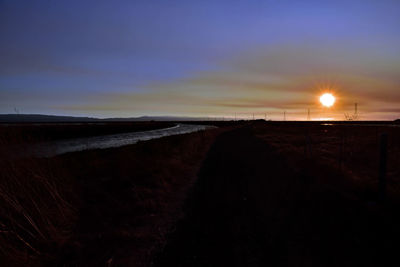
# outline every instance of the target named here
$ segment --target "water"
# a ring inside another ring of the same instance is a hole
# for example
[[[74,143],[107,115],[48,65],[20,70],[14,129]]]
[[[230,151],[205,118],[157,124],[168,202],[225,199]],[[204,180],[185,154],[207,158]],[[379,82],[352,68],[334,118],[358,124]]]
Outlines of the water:
[[[215,126],[201,125],[179,124],[173,127],[148,131],[116,134],[82,138],[63,140],[48,142],[35,145],[24,151],[24,156],[31,155],[42,157],[50,157],[66,153],[94,149],[103,149],[115,147],[119,147],[134,144],[140,141],[145,141],[162,137],[183,134],[190,133],[215,128]]]

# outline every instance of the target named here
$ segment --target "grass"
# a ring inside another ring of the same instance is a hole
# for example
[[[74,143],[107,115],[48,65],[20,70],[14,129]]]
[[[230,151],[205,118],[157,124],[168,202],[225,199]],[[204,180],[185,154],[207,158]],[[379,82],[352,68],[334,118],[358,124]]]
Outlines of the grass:
[[[176,220],[182,216],[182,205],[188,191],[196,177],[197,172],[213,140],[224,129],[217,129],[207,131],[163,138],[124,147],[71,153],[47,159],[28,158],[17,160],[7,160],[8,151],[5,145],[0,153],[4,159],[0,164],[0,266],[100,266],[109,264],[141,266],[148,266],[152,259],[152,255],[164,246],[166,234],[173,229]],[[27,137],[19,143],[27,141]]]
[[[125,147],[71,153],[48,159],[7,160],[8,150],[2,145],[0,168],[0,266],[149,266],[157,253],[165,246],[168,233],[173,232],[177,221],[184,216],[182,204],[196,179],[198,171],[215,139],[220,133],[236,127],[225,121],[219,129],[152,140]],[[260,199],[253,199],[255,205],[276,205],[283,209],[282,203],[276,203],[278,199],[293,195],[292,204],[302,210],[299,214],[307,215],[313,226],[328,225],[343,221],[344,233],[337,230],[316,230],[305,221],[301,229],[292,229],[294,238],[305,229],[315,238],[322,238],[319,233],[327,234],[331,239],[330,233],[351,236],[351,231],[357,231],[356,240],[371,240],[376,243],[366,243],[366,248],[371,245],[380,246],[374,240],[383,240],[379,233],[398,236],[396,223],[400,218],[397,214],[400,192],[398,185],[400,160],[400,129],[383,127],[326,126],[317,124],[256,122],[248,126],[250,133],[230,135],[230,143],[219,137],[222,154],[214,153],[215,159],[222,160],[227,157],[222,151],[230,151],[232,162],[242,161],[253,168],[243,169],[228,162],[224,169],[214,162],[208,162],[224,175],[231,170],[230,175],[237,177],[238,191],[242,190],[240,173],[232,172],[237,169],[250,176],[257,174],[253,190],[271,190],[268,194],[260,194]],[[379,137],[384,131],[389,137],[388,186],[388,201],[384,206],[376,202],[379,150]],[[281,184],[278,172],[273,175],[269,172],[267,158],[276,154],[288,161],[290,172],[294,172],[288,191],[289,195],[274,193],[273,186]],[[364,219],[369,217],[370,225],[386,226],[378,229],[367,238],[364,234],[369,228]],[[259,154],[246,160],[237,147],[250,154],[257,150]],[[284,234],[288,229],[278,224],[273,226],[282,230],[282,236],[276,236],[277,240],[286,240]],[[224,186],[215,191],[215,201],[219,198]],[[347,215],[356,219],[346,228]],[[241,138],[249,138],[253,147],[249,148]],[[270,155],[265,151],[271,145],[275,151]],[[389,250],[393,238],[384,242]],[[355,216],[351,207],[362,214]],[[222,212],[216,208],[216,216]],[[259,180],[266,186],[256,184]],[[297,220],[295,211],[291,216]],[[283,210],[282,216],[289,210]],[[268,212],[262,207],[261,212]],[[237,208],[234,204],[232,210]]]
[[[289,159],[292,163],[293,168],[303,168],[307,167],[310,171],[319,171],[335,173],[334,177],[343,177],[344,180],[357,186],[363,192],[359,192],[372,201],[376,201],[379,163],[379,149],[380,137],[382,133],[387,133],[389,138],[388,147],[388,170],[387,174],[388,188],[388,194],[391,199],[396,201],[400,200],[400,127],[370,126],[332,125],[325,125],[317,123],[269,123],[268,125],[262,124],[255,126],[255,131],[258,136],[272,145]]]
[[[50,162],[43,160],[26,159],[19,162],[3,160],[0,164],[0,243],[1,262],[5,265],[24,265],[28,263],[33,266],[39,264],[40,259],[51,258],[51,248],[63,244],[72,231],[72,227],[76,219],[76,211],[74,207],[74,196],[72,178],[67,176],[62,167],[58,166],[56,162]]]
[[[378,171],[371,162],[362,162],[366,159],[374,159],[375,155],[373,131],[361,127],[351,128],[331,127],[305,123],[270,123],[258,122],[248,126],[219,136],[210,151],[200,173],[192,199],[188,206],[188,215],[178,226],[178,230],[170,238],[169,244],[159,257],[158,266],[398,266],[398,242],[400,235],[398,226],[400,222],[399,205],[396,200],[400,193],[393,192],[386,202],[378,202],[374,190]],[[338,163],[340,132],[348,129],[347,135],[353,142],[345,146],[345,167],[340,168]],[[312,153],[305,153],[307,130],[310,137]],[[396,146],[391,142],[389,155],[396,161]],[[399,165],[390,165],[390,169],[399,171]],[[359,171],[365,169],[368,176]],[[391,174],[390,179],[397,179]]]

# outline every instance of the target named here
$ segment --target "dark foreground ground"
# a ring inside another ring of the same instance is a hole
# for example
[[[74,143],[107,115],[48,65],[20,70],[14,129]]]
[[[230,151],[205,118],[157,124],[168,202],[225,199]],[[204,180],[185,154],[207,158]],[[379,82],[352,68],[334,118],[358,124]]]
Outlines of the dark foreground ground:
[[[202,132],[165,137],[118,148],[102,149],[70,153],[50,158],[8,158],[8,150],[0,146],[0,178],[0,266],[149,266],[155,253],[165,244],[166,235],[182,215],[181,207],[187,194],[187,190],[196,180],[198,170],[216,136],[222,131],[229,130],[221,128]],[[118,128],[109,123],[112,130]],[[50,133],[43,132],[44,137]]]
[[[379,204],[364,195],[360,188],[342,173],[329,166],[318,166],[318,159],[313,163],[299,163],[293,168],[282,154],[277,153],[276,149],[255,135],[264,127],[259,125],[235,130],[219,136],[211,149],[199,175],[199,179],[187,204],[187,216],[178,225],[163,253],[157,259],[156,266],[399,266],[400,260],[398,256],[400,232],[399,221],[399,211],[393,203]]]
[[[119,148],[72,153],[47,159],[24,159],[9,161],[4,157],[0,163],[0,266],[252,266],[399,266],[400,214],[399,196],[400,146],[400,128],[348,126],[295,123],[268,123],[260,121],[220,124],[218,129],[178,136],[172,136]],[[387,132],[389,139],[386,200],[378,199],[379,137]]]

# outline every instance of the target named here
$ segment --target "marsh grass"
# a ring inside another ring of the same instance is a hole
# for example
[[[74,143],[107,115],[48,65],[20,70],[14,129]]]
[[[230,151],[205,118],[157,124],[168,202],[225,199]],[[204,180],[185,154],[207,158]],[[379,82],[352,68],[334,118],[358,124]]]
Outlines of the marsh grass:
[[[12,265],[33,265],[44,258],[51,257],[52,250],[62,245],[69,237],[76,219],[76,210],[74,206],[74,198],[72,190],[72,181],[60,164],[53,161],[36,159],[8,160],[3,158],[0,164],[0,250],[2,262],[13,263]]]
[[[196,177],[197,171],[211,144],[220,131],[216,129],[202,132],[162,138],[124,147],[71,153],[51,158],[34,158],[30,157],[12,158],[9,144],[18,144],[25,146],[37,141],[36,137],[21,136],[25,133],[17,132],[1,133],[0,148],[0,266],[103,266],[109,263],[116,264],[140,266],[148,266],[154,254],[164,246],[166,233],[172,231],[175,223],[182,214],[181,206],[188,190]]]
[[[327,177],[333,176],[332,183],[347,183],[349,190],[357,190],[369,200],[376,201],[378,182],[379,156],[379,139],[382,133],[387,133],[389,137],[388,150],[388,170],[387,174],[388,184],[388,194],[393,201],[399,202],[400,198],[400,127],[369,126],[333,125],[326,126],[314,123],[294,123],[290,125],[275,123],[267,126],[263,125],[255,126],[256,135],[267,141],[283,154],[291,161],[294,168],[305,168],[314,173],[321,173],[316,176],[323,177],[325,183]]]

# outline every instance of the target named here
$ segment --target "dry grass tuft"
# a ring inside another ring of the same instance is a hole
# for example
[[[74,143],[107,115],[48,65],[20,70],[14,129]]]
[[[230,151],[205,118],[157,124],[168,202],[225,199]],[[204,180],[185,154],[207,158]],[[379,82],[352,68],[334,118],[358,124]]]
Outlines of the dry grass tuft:
[[[68,178],[68,174],[61,164],[53,160],[26,159],[14,160],[4,158],[5,152],[0,163],[0,263],[7,263],[7,265],[36,265],[41,260],[48,257],[69,238],[76,218],[76,212],[73,202],[72,180]]]

